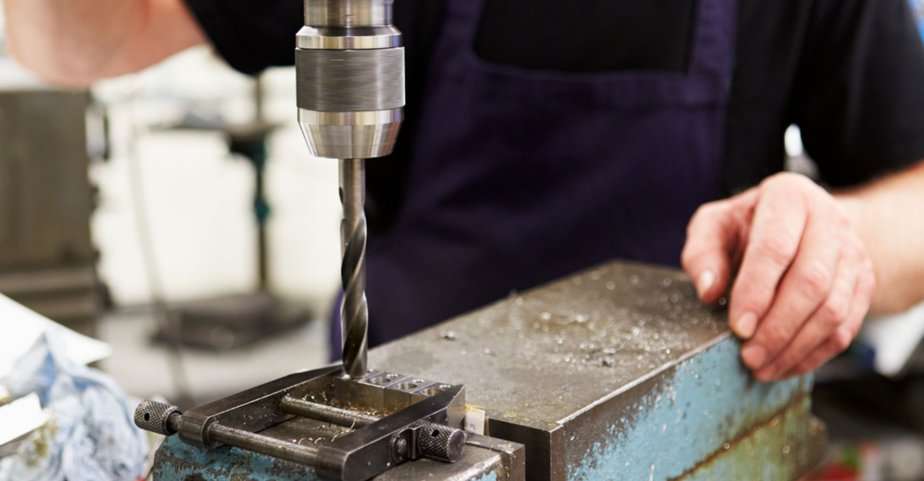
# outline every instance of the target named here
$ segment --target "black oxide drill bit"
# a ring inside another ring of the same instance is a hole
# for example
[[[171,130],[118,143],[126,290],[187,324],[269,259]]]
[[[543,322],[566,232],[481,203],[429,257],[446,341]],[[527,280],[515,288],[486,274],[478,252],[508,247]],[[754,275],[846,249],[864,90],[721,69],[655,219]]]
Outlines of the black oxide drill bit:
[[[367,373],[368,322],[368,306],[365,291],[366,278],[365,267],[367,240],[367,228],[364,210],[365,194],[365,182],[364,161],[360,159],[347,159],[341,161],[340,177],[341,189],[340,193],[343,206],[343,219],[341,227],[343,254],[341,269],[341,281],[344,295],[340,313],[343,342],[342,360],[345,374],[352,378],[359,378]]]

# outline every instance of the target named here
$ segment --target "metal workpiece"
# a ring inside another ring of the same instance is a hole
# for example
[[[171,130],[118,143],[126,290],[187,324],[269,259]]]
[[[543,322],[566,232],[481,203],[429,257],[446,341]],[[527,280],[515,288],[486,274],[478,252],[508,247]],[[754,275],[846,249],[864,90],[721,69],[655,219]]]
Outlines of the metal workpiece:
[[[466,434],[460,429],[465,408],[464,387],[420,380],[412,382],[413,390],[405,383],[380,383],[377,378],[410,379],[401,375],[373,372],[374,378],[345,379],[339,366],[293,374],[214,402],[181,413],[177,408],[160,403],[145,401],[136,408],[135,421],[138,426],[167,436],[177,433],[179,438],[203,451],[236,449],[306,466],[319,476],[342,481],[365,481],[405,462],[423,459],[452,463],[463,459]]]
[[[342,357],[345,375],[356,378],[364,376],[367,371],[368,330],[369,314],[365,290],[366,282],[366,274],[365,270],[367,243],[367,227],[364,209],[365,197],[365,179],[364,160],[348,159],[340,162],[340,191],[343,207],[343,219],[341,228],[342,250],[341,278],[343,294],[340,316],[343,342]]]
[[[414,439],[396,438],[395,443],[404,442],[403,446],[396,446],[396,455],[413,459],[421,457],[447,462],[455,462],[461,459],[467,436],[461,429],[430,422],[420,422],[412,427]],[[371,425],[382,419],[372,415],[287,396],[281,400],[280,409],[292,414],[317,420],[352,429]]]
[[[526,445],[528,480],[583,481],[614,479],[672,480],[677,479],[752,479],[794,481],[816,461],[823,439],[809,411],[810,377],[769,384],[756,383],[740,362],[739,344],[727,329],[724,310],[701,305],[685,275],[677,271],[634,264],[614,263],[523,293],[370,352],[370,360],[376,367],[466,384],[468,403],[487,412],[487,435]],[[725,472],[760,473],[754,476],[724,477]]]

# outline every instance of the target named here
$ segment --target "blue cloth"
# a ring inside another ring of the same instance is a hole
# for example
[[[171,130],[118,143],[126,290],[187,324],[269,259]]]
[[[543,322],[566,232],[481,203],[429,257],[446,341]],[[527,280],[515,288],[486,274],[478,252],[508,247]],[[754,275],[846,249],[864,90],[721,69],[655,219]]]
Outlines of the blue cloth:
[[[43,407],[50,415],[48,423],[21,446],[16,455],[0,460],[0,480],[32,481],[134,481],[142,476],[148,448],[145,435],[134,426],[132,417],[133,405],[112,380],[100,372],[67,359],[58,333],[53,330],[45,334],[26,355],[19,360],[10,378],[3,381],[16,397],[35,392],[39,395]]]

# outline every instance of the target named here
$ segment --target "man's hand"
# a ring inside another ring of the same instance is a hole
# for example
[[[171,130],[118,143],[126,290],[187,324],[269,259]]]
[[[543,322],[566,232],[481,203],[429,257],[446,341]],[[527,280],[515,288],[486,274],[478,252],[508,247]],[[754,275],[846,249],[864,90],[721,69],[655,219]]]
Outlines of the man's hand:
[[[848,347],[857,334],[870,307],[876,281],[872,262],[850,218],[837,199],[805,177],[794,174],[780,174],[766,180],[758,187],[732,198],[707,204],[699,209],[690,223],[682,260],[684,268],[692,278],[703,301],[712,304],[725,294],[734,276],[730,296],[729,319],[732,330],[745,342],[742,351],[743,361],[761,381],[777,380],[814,370]]]

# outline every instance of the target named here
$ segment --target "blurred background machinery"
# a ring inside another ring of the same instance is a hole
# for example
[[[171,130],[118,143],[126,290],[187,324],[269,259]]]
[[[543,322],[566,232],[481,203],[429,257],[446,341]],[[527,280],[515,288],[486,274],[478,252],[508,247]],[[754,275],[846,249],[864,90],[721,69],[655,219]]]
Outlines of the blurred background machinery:
[[[339,249],[337,231],[340,213],[336,192],[336,167],[309,162],[293,116],[292,72],[283,68],[265,75],[261,84],[231,71],[202,47],[142,74],[101,83],[89,92],[66,91],[43,85],[0,52],[0,292],[51,318],[120,347],[102,366],[133,394],[189,398],[219,396],[293,369],[293,358],[299,366],[317,365],[326,359],[326,322],[308,322],[326,318],[337,281]],[[149,340],[164,320],[181,321],[194,345],[212,350],[172,349]],[[175,80],[191,68],[200,73],[194,82]],[[185,377],[192,388],[182,389],[176,377]]]
[[[220,295],[162,307],[169,322],[162,322],[153,338],[164,343],[214,351],[224,351],[248,346],[301,327],[312,319],[311,309],[285,302],[272,292],[270,259],[269,222],[272,212],[266,181],[270,138],[281,124],[268,121],[265,114],[265,95],[263,81],[259,77],[254,79],[250,95],[253,106],[252,118],[240,123],[229,122],[221,118],[204,118],[189,110],[179,121],[165,127],[167,130],[218,133],[223,137],[231,156],[245,160],[252,168],[253,190],[251,196],[256,252],[256,285],[249,291]],[[149,266],[155,260],[148,259]]]
[[[96,274],[97,252],[91,240],[90,219],[94,209],[94,192],[87,175],[88,159],[85,121],[90,98],[86,92],[68,92],[43,89],[0,89],[0,169],[0,291],[48,317],[88,334],[96,334],[96,323],[106,290]]]

